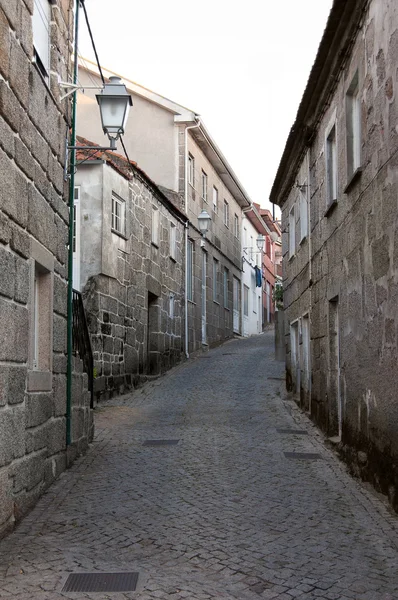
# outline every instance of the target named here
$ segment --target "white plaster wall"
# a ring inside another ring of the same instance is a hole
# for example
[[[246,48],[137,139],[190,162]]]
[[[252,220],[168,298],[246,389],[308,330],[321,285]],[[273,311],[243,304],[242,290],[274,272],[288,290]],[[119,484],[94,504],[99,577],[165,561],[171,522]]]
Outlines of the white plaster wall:
[[[253,239],[253,249],[257,252],[256,240],[259,234],[253,225],[246,216],[243,216],[242,223],[242,255],[244,258],[243,262],[242,285],[242,312],[243,332],[244,336],[248,336],[261,333],[262,329],[262,288],[256,286],[254,266],[257,264],[256,260],[257,254],[249,252],[251,250],[244,251],[243,228],[247,228],[247,246],[251,246],[251,235]],[[248,317],[244,317],[244,285],[249,286],[249,313]],[[253,290],[255,293],[255,300],[256,306],[254,307]],[[258,310],[259,303],[260,298],[260,315]]]
[[[97,274],[101,271],[102,250],[101,246],[102,224],[102,186],[104,165],[101,161],[95,164],[84,164],[78,167],[75,176],[75,185],[80,187],[80,289],[82,289],[90,277]]]
[[[135,161],[155,183],[176,191],[178,187],[177,167],[178,163],[178,142],[174,120],[174,113],[144,98],[132,93],[133,106],[131,107],[123,140],[131,160]],[[95,96],[98,90],[87,90],[83,93],[78,93],[77,120],[77,134],[101,145],[108,145],[108,139],[102,132],[99,109]],[[93,86],[102,84],[100,78],[81,69],[79,73],[79,81],[81,85]],[[118,153],[123,154],[123,147],[118,143]]]

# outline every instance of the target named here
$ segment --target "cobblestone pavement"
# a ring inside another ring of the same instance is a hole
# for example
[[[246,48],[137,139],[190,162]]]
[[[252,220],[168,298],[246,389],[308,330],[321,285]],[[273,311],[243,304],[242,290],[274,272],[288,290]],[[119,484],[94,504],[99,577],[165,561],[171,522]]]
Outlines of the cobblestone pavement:
[[[398,600],[398,542],[397,519],[381,501],[350,477],[324,443],[320,434],[283,394],[283,364],[273,361],[273,332],[249,339],[235,340],[181,365],[162,378],[129,395],[120,396],[96,410],[96,439],[89,452],[61,477],[14,533],[0,543],[0,598],[24,600],[92,599],[97,600],[214,599]],[[69,572],[139,572],[138,591],[126,593],[66,593],[61,591]],[[320,453],[321,460],[287,459],[283,452]],[[142,444],[147,439],[179,439],[178,445],[152,447]],[[282,433],[276,429],[302,429],[309,435]]]

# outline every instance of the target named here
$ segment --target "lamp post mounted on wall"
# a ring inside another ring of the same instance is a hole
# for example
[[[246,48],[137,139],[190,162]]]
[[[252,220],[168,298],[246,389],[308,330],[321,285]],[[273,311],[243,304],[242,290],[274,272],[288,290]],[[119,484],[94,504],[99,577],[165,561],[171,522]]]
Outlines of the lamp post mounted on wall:
[[[110,143],[109,147],[91,146],[76,146],[76,120],[77,90],[82,88],[77,85],[78,77],[78,33],[80,0],[76,0],[75,13],[74,59],[73,83],[67,83],[61,82],[61,87],[72,89],[63,98],[73,93],[72,105],[70,143],[67,147],[70,152],[69,193],[69,221],[68,244],[68,278],[67,301],[67,387],[66,410],[66,446],[71,445],[72,405],[72,364],[73,342],[73,249],[74,227],[74,187],[76,163],[76,149],[115,150],[117,141],[124,132],[132,100],[120,78],[115,76],[109,78],[109,83],[105,83],[100,92],[96,96],[100,111],[103,131],[108,136]]]

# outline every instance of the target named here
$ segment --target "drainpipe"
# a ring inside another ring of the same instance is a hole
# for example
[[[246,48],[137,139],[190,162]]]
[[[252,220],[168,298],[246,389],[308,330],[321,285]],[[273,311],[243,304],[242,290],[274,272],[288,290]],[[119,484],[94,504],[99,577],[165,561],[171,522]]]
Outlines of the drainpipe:
[[[68,268],[67,309],[67,370],[66,425],[66,444],[68,447],[71,443],[71,424],[72,402],[72,356],[73,346],[72,331],[73,309],[73,237],[74,233],[73,229],[74,195],[74,189],[76,156],[75,149],[71,149],[70,154],[69,206]],[[77,85],[78,77],[78,38],[79,10],[80,0],[76,0],[75,14],[74,45],[74,63],[73,84]],[[72,99],[72,107],[70,146],[76,146],[76,115],[77,93],[75,89]]]
[[[308,240],[309,262],[309,316],[310,330],[309,349],[308,347],[309,355],[309,413],[311,416],[311,406],[312,384],[312,367],[311,363],[312,351],[311,337],[312,323],[312,249],[311,226],[311,195],[310,172],[310,149],[308,149],[307,156],[307,187],[306,191],[307,195],[308,217]]]
[[[185,356],[189,360],[188,343],[188,233],[189,221],[187,220],[185,227]],[[185,128],[184,136],[185,140],[184,144],[185,152],[185,163],[184,198],[184,206],[186,215],[188,216],[188,134],[188,130],[200,127],[201,123],[199,118],[195,116],[196,123]]]

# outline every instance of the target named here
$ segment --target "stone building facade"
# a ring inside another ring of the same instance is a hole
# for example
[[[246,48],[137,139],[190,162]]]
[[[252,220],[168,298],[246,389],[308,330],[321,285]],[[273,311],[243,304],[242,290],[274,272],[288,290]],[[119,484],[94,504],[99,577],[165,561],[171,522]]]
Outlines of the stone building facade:
[[[282,208],[283,247],[283,281],[286,318],[287,379],[289,388],[296,392],[302,406],[336,443],[356,473],[373,482],[378,489],[387,494],[394,508],[398,510],[398,404],[396,400],[398,340],[398,91],[397,84],[398,44],[398,5],[380,0],[335,0],[308,84],[278,170],[271,194],[271,200]]]
[[[185,283],[184,336],[184,350],[186,355],[219,343],[242,331],[241,277],[242,271],[241,237],[242,209],[250,207],[251,201],[235,174],[203,123],[195,112],[133,82],[125,80],[126,86],[133,99],[133,105],[125,131],[124,140],[129,156],[133,158],[165,194],[177,199],[177,204],[188,218],[189,224],[184,241],[186,262],[184,267],[187,279]],[[88,89],[80,97],[78,108],[79,133],[102,144],[104,140],[95,136],[100,127],[98,117],[92,109],[95,91]],[[92,86],[93,82],[101,81],[94,65],[85,60],[85,65],[80,68],[79,79],[83,85]],[[198,216],[204,207],[212,218],[204,247],[198,227]],[[111,76],[113,72],[104,70],[105,77]]]
[[[187,264],[186,268],[188,275],[187,290],[188,354],[219,344],[235,334],[243,334],[243,309],[242,286],[243,261],[242,248],[242,208],[249,208],[251,203],[226,160],[199,119],[194,118],[192,122],[178,125],[179,145],[179,192],[184,201],[189,220]],[[211,221],[204,246],[198,228],[198,218],[203,208],[210,215]]]
[[[74,287],[82,290],[91,335],[96,373],[95,388],[97,397],[107,397],[116,392],[122,392],[146,378],[159,375],[180,361],[183,354],[184,332],[184,272],[185,256],[184,235],[186,218],[176,205],[166,197],[136,164],[128,164],[126,159],[113,152],[82,151],[78,152],[79,163],[75,179],[76,188],[75,199],[76,217]],[[79,137],[79,143],[87,142]]]
[[[67,203],[68,187],[64,179],[65,143],[68,134],[70,101],[61,101],[57,75],[65,81],[71,70],[71,40],[73,36],[73,2],[68,0],[4,1],[0,1],[0,340],[0,536],[30,509],[37,499],[66,466],[68,459],[85,449],[92,431],[86,379],[76,361],[72,421],[72,445],[66,453],[66,300],[68,213]]]

